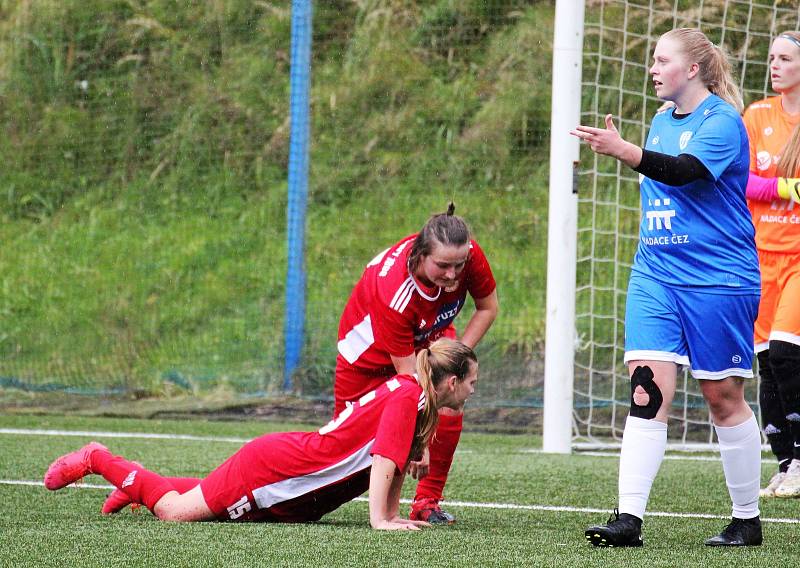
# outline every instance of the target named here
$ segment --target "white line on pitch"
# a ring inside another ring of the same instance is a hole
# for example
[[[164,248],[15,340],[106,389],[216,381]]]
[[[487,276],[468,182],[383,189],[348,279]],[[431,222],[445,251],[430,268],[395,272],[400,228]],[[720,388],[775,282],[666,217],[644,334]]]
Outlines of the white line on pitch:
[[[179,440],[212,442],[235,443],[242,444],[250,441],[250,438],[225,437],[151,433],[139,432],[82,431],[45,429],[34,429],[0,428],[0,434],[11,435],[56,436],[99,438],[151,439],[170,440]],[[473,450],[456,450],[460,454],[473,453]]]
[[[0,434],[17,435],[71,436],[78,437],[103,438],[160,439],[214,442],[243,443],[250,441],[248,438],[226,437],[203,436],[176,434],[167,434],[136,432],[81,431],[65,430],[32,429],[0,428]]]
[[[488,503],[464,501],[447,500],[447,505],[453,507],[488,509],[517,510],[551,512],[558,512],[603,514],[608,513],[607,509],[588,508],[561,506],[533,505],[524,505],[505,503]],[[680,513],[655,511],[647,512],[648,516],[695,519],[714,519],[727,520],[731,517],[721,515],[694,513]],[[0,485],[35,486],[42,487],[44,482],[29,480],[8,480],[0,479]],[[761,518],[762,522],[789,524],[800,524],[800,519],[780,518]],[[115,489],[110,485],[83,484],[77,485],[69,485],[68,488],[81,489]],[[366,497],[358,497],[354,501],[369,502]],[[409,499],[401,499],[401,503],[406,504],[412,503]]]
[[[665,460],[688,461],[702,461],[721,462],[721,456],[698,456],[679,454],[672,455],[667,453],[663,459]],[[619,458],[621,453],[612,451],[578,451],[571,456],[583,456],[598,457]],[[518,451],[521,453],[529,453],[538,454],[545,453],[540,449],[524,449]],[[762,464],[775,465],[776,463],[774,458],[762,458]]]

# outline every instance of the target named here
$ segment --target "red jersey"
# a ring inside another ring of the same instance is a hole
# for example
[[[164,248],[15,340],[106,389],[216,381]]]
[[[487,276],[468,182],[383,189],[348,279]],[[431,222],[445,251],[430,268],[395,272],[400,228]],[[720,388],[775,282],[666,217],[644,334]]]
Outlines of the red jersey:
[[[747,131],[750,144],[750,171],[762,177],[770,178],[778,177],[777,166],[786,145],[789,141],[794,130],[800,122],[800,115],[789,115],[783,109],[780,95],[752,103],[745,112],[743,118]],[[758,249],[762,250],[785,253],[793,253],[800,252],[800,232],[798,228],[800,221],[800,212],[793,201],[778,198],[771,202],[748,200],[756,231],[756,242]],[[796,177],[796,173],[785,177]]]
[[[414,278],[408,269],[408,258],[416,235],[411,235],[378,255],[369,263],[351,295],[340,320],[338,338],[339,364],[376,375],[383,374],[390,376],[395,373],[390,355],[401,357],[412,355],[442,336],[464,306],[467,293],[478,299],[487,297],[495,290],[496,284],[486,257],[476,241],[470,240],[470,254],[456,286],[451,289],[429,288]]]
[[[350,405],[328,424],[317,432],[295,432],[264,435],[248,443],[201,482],[202,491],[208,505],[220,519],[299,522],[316,520],[367,490],[373,455],[380,455],[393,461],[401,472],[408,461],[418,412],[425,406],[425,398],[422,389],[413,377],[399,374]]]

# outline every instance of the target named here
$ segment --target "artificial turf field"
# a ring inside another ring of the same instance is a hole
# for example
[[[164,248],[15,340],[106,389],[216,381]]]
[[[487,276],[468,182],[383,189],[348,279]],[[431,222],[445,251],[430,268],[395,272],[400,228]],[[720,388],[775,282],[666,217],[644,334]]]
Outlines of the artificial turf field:
[[[765,537],[764,546],[745,549],[711,549],[702,545],[703,539],[719,531],[727,522],[721,518],[703,518],[695,515],[730,515],[730,507],[720,463],[709,456],[672,455],[664,462],[651,494],[649,510],[655,513],[645,519],[643,549],[595,549],[584,541],[583,530],[588,524],[604,521],[615,504],[617,457],[590,455],[554,456],[534,452],[541,440],[528,436],[463,434],[446,493],[458,521],[455,525],[416,532],[387,533],[370,530],[365,501],[349,503],[317,523],[301,525],[215,523],[177,524],[159,522],[146,511],[103,517],[98,511],[108,490],[104,479],[90,475],[83,486],[49,493],[39,482],[51,460],[95,438],[113,450],[162,474],[202,476],[238,448],[242,441],[268,431],[311,428],[305,426],[254,422],[165,421],[16,415],[0,416],[0,566],[104,566],[227,566],[422,566],[641,566],[785,566],[797,564],[800,552],[800,510],[800,500],[762,500]],[[160,434],[218,438],[210,441],[179,438],[114,437],[110,433]],[[772,473],[773,464],[765,460],[762,470],[764,480]],[[87,434],[38,433],[34,430],[80,431]],[[405,493],[408,498],[414,483],[409,479]]]

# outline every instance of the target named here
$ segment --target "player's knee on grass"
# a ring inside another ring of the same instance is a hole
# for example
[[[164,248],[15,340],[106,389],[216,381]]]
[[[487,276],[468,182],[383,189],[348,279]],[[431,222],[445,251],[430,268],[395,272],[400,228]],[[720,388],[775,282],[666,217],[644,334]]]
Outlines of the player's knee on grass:
[[[663,396],[658,386],[653,379],[654,375],[650,366],[637,366],[631,377],[631,394],[630,415],[634,417],[645,419],[654,419],[656,416],[663,402]]]
[[[184,494],[180,494],[176,491],[172,491],[164,495],[156,504],[153,509],[154,515],[162,521],[179,522],[191,522],[209,520],[216,518],[214,514],[208,507],[203,498],[198,485],[198,487]]]

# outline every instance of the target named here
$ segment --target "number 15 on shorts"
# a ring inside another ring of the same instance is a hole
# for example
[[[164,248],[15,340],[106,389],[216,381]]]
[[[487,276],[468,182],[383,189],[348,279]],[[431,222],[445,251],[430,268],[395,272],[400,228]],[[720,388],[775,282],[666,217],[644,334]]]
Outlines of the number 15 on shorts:
[[[247,496],[243,496],[233,504],[227,508],[228,513],[231,520],[235,520],[239,518],[247,512],[251,511],[252,507],[248,500]]]

